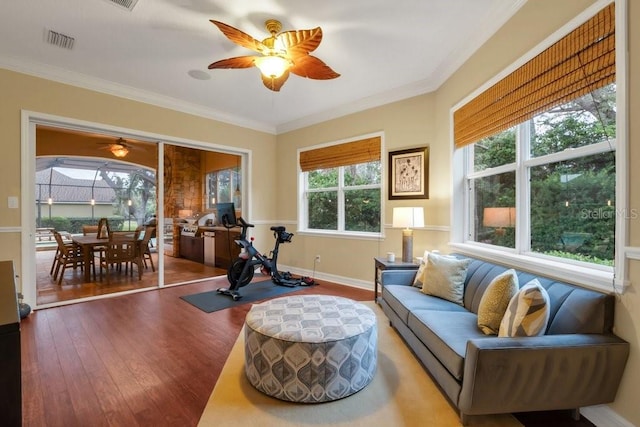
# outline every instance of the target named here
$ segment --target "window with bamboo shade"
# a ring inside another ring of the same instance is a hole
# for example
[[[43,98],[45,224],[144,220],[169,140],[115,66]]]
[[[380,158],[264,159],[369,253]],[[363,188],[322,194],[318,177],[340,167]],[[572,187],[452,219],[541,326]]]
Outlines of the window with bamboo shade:
[[[580,97],[615,81],[616,72],[615,55],[615,13],[613,2],[590,19],[529,61],[454,112],[454,147],[459,148],[507,129],[555,106]]]
[[[350,141],[344,140],[328,146],[299,151],[300,177],[300,188],[299,230],[326,235],[330,233],[366,236],[380,236],[382,231],[382,204],[381,200],[382,188],[382,164],[381,159],[382,133],[363,135]]]
[[[597,0],[551,37],[559,36],[530,52],[489,84],[484,86],[453,110],[452,131],[456,148],[453,154],[454,189],[451,208],[453,213],[452,242],[473,254],[511,263],[516,260],[537,269],[548,269],[564,280],[575,280],[575,268],[588,272],[580,281],[582,285],[607,288],[613,277],[624,274],[623,253],[624,240],[617,234],[626,220],[615,212],[626,209],[626,200],[619,197],[621,184],[629,180],[624,155],[628,142],[622,128],[627,121],[627,99],[617,91],[626,87],[626,32],[628,24],[624,18],[624,2],[614,4],[606,0]],[[509,212],[507,220],[494,217]]]
[[[319,169],[325,169],[356,164],[365,163],[373,161],[379,161],[381,157],[381,137],[377,136],[368,138],[330,146],[300,152],[300,165],[302,172],[306,172]]]

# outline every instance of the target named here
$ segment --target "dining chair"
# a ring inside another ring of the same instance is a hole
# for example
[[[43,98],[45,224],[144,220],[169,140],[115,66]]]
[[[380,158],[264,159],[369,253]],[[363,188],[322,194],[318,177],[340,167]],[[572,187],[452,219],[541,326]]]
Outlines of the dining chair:
[[[107,218],[100,218],[98,223],[97,236],[99,238],[106,238],[110,236],[111,232],[109,223]]]
[[[69,266],[73,266],[74,269],[79,268],[83,269],[84,267],[83,257],[80,251],[75,246],[69,247],[63,240],[59,232],[55,231],[53,233],[58,246],[58,253],[55,270],[53,277],[55,281],[57,278],[57,284],[60,286],[66,269]],[[95,275],[95,269],[94,271],[94,277]]]
[[[98,225],[83,225],[82,227],[83,235],[85,236],[98,233],[99,227]]]
[[[54,256],[50,271],[50,275],[54,276],[53,275],[55,270],[58,264],[58,262],[60,255],[60,249],[58,245],[56,247],[56,252]],[[79,248],[72,242],[64,242],[64,238],[63,241],[64,244],[69,250],[74,251],[79,251]],[[54,277],[54,281],[56,279],[55,275]],[[52,230],[52,234],[54,231],[56,230]],[[55,236],[54,239],[55,241]]]
[[[82,225],[83,236],[93,235],[97,236],[100,229],[100,225]],[[95,268],[96,258],[97,258],[99,263],[100,255],[104,250],[104,246],[100,245],[93,246],[93,255],[91,258],[91,266],[95,272]],[[108,221],[106,224],[101,226],[106,227],[108,233],[109,228]]]
[[[154,266],[150,248],[150,241],[155,233],[156,227],[154,226],[146,226],[143,237],[140,242],[139,248],[143,263],[145,268],[147,268],[147,259],[150,263],[153,272],[155,272],[155,268]]]
[[[136,264],[138,272],[138,279],[141,280],[142,276],[142,259],[137,248],[139,244],[138,240],[132,237],[131,233],[116,232],[112,232],[101,256],[100,263],[100,277],[104,267],[107,283],[110,285],[111,275],[114,270],[120,272],[122,271],[122,266],[124,266],[124,271],[126,275],[129,271],[129,264],[131,268],[130,274],[133,275],[133,264]]]

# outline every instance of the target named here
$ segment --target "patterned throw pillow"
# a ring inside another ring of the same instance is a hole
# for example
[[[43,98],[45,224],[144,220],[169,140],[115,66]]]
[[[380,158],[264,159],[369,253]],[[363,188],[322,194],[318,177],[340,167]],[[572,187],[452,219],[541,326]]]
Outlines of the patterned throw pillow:
[[[544,335],[548,323],[550,312],[550,300],[547,292],[537,279],[533,279],[532,281],[523,286],[511,300],[501,322],[498,337],[535,336]]]
[[[442,298],[463,306],[464,286],[468,267],[472,260],[470,259],[460,259],[450,256],[437,255],[429,252],[428,257],[427,265],[423,275],[423,281],[422,292],[426,294]]]
[[[501,322],[511,299],[518,291],[519,287],[518,278],[514,269],[510,269],[495,277],[486,289],[480,301],[478,309],[478,326],[485,335],[497,335],[499,331]]]
[[[426,268],[428,257],[429,251],[425,249],[423,257],[420,262],[419,267],[416,274],[414,279],[413,286],[420,288],[422,287],[423,283],[423,279],[424,271]]]

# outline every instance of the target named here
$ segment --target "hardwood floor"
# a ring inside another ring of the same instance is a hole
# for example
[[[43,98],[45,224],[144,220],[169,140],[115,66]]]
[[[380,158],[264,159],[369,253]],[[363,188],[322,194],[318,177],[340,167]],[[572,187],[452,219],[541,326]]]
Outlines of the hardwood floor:
[[[143,271],[142,279],[138,280],[136,266],[133,276],[123,274],[113,275],[110,285],[100,279],[98,270],[98,277],[90,282],[84,282],[82,270],[78,269],[68,268],[63,277],[62,282],[59,286],[50,274],[52,262],[55,254],[55,250],[38,250],[36,254],[36,274],[37,304],[42,305],[89,297],[139,289],[158,287],[158,253],[152,251],[152,258],[157,272],[152,271],[150,264]],[[208,266],[185,259],[165,256],[164,260],[165,284],[172,284],[213,277],[226,275],[226,270]]]
[[[227,285],[226,277],[212,280],[36,311],[22,321],[23,426],[71,427],[76,426],[196,426],[230,351],[239,333],[251,303],[207,314],[181,300],[178,296],[211,290]],[[323,282],[317,286],[303,289],[297,292],[340,295],[357,300],[372,300],[374,292]],[[534,415],[525,426],[583,426],[588,424],[574,423],[566,413],[545,413]],[[518,417],[526,420],[527,413]]]

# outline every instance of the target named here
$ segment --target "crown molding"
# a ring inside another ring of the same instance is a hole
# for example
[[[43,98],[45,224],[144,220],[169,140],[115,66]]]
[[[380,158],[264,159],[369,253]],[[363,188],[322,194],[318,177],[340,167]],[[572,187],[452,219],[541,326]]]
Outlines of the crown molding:
[[[0,67],[8,70],[86,89],[164,108],[222,122],[228,124],[271,134],[275,134],[276,130],[274,126],[240,117],[192,103],[155,93],[97,78],[83,74],[44,64],[24,61],[13,58],[3,57],[0,61]]]
[[[174,98],[63,69],[35,62],[29,62],[8,57],[0,58],[0,67],[13,71],[49,80],[111,95],[205,118],[236,126],[276,135],[281,134],[391,103],[414,97],[437,90],[466,60],[500,28],[525,4],[528,0],[515,0],[509,8],[492,12],[498,16],[487,25],[460,50],[450,52],[443,64],[427,78],[311,115],[275,126],[265,123],[252,120]]]
[[[511,19],[520,8],[526,4],[528,0],[514,0],[508,9],[494,5],[494,9],[488,15],[496,17],[490,21],[473,37],[469,38],[468,42],[456,50],[449,52],[447,58],[432,74],[429,78],[438,88],[456,71],[483,45],[504,25]]]
[[[450,52],[446,59],[437,70],[425,79],[365,98],[325,111],[282,124],[276,127],[276,135],[299,129],[355,113],[413,97],[435,91],[511,18],[528,0],[514,0],[507,10],[497,6],[490,14],[497,17],[487,25],[460,50]]]

